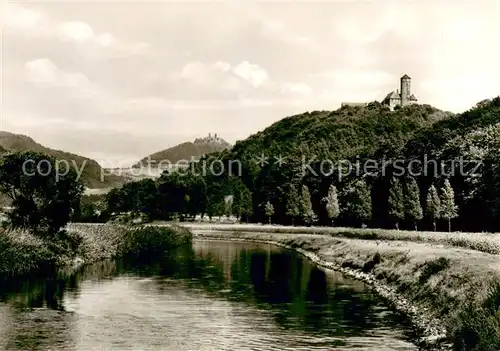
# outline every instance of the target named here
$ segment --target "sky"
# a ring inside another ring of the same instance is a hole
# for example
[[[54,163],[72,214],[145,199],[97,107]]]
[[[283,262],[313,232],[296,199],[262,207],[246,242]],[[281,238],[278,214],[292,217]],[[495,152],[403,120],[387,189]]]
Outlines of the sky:
[[[2,96],[0,129],[29,136],[46,146],[76,153],[93,158],[105,166],[121,166],[133,163],[147,155],[185,141],[215,133],[233,144],[287,116],[315,110],[336,110],[343,101],[360,102],[382,100],[388,92],[399,88],[399,79],[404,73],[412,77],[412,91],[420,101],[448,111],[462,112],[482,100],[500,95],[500,1],[451,1],[315,2],[279,1],[271,3],[242,1],[232,2],[109,1],[105,3],[78,1],[61,2],[53,1],[10,2],[1,5],[2,48],[1,73]]]

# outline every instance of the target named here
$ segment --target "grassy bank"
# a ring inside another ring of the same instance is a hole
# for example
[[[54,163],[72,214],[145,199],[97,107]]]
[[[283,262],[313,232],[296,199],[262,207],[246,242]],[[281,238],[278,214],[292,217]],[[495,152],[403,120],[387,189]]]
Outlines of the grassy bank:
[[[257,233],[243,229],[239,232],[203,230],[192,228],[196,238],[231,240],[242,240],[273,243],[298,250],[320,265],[338,270],[354,278],[362,280],[374,286],[376,290],[394,304],[396,308],[409,315],[424,337],[420,342],[431,350],[446,349],[448,344],[455,350],[500,350],[500,257],[480,251],[453,246],[438,245],[428,242],[403,241],[400,235],[397,240],[367,240],[327,235],[265,233],[261,230]],[[360,232],[354,230],[352,236]],[[411,234],[398,232],[403,235]]]
[[[460,247],[492,254],[500,254],[500,235],[491,233],[434,232],[414,231],[402,231],[382,229],[368,229],[354,228],[332,227],[302,227],[274,226],[250,224],[233,225],[229,224],[221,224],[217,225],[209,224],[182,224],[186,227],[196,230],[212,230],[228,232],[238,231],[268,233],[297,234],[307,234],[326,235],[343,238],[348,238],[368,240],[378,240],[397,241],[397,240],[426,243]]]
[[[128,256],[151,255],[185,243],[191,242],[192,235],[188,229],[174,226],[168,227],[127,226],[106,224],[99,225],[72,224],[54,240],[48,241],[41,239],[28,232],[19,230],[0,230],[0,277],[23,275],[54,267],[71,266],[77,264],[97,262],[106,259]]]

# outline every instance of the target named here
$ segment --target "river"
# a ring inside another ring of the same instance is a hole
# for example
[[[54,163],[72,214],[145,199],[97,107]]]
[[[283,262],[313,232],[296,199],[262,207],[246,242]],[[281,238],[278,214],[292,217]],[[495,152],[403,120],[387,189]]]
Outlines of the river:
[[[146,262],[108,261],[86,267],[75,274],[60,274],[39,278],[4,282],[0,290],[0,350],[6,350],[305,350],[418,350],[410,341],[411,333],[407,321],[395,313],[363,283],[347,279],[335,272],[326,272],[296,253],[270,245],[245,243],[212,241],[195,241],[191,247],[177,248],[159,258],[151,258]]]

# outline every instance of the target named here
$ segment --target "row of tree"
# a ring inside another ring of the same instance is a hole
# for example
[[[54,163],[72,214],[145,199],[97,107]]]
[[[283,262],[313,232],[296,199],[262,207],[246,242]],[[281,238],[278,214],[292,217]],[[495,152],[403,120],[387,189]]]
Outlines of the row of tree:
[[[416,230],[418,230],[417,223],[424,218],[424,212],[420,200],[420,190],[415,179],[411,177],[403,186],[398,178],[391,179],[391,185],[389,197],[389,214],[394,221],[396,229],[399,229],[399,223],[401,220],[408,219],[413,222]],[[454,192],[448,179],[446,179],[441,190],[441,197],[438,193],[434,185],[431,185],[428,191],[426,202],[425,213],[432,222],[434,231],[436,230],[436,221],[442,218],[448,222],[448,230],[451,231],[451,219],[458,217],[458,207],[455,203]]]
[[[415,179],[410,177],[404,184],[399,178],[394,177],[391,181],[389,200],[389,214],[393,220],[395,226],[399,231],[399,223],[405,219],[412,222],[418,231],[418,222],[424,218],[424,213],[420,199],[420,190]],[[451,219],[458,217],[458,207],[455,203],[454,192],[448,179],[444,181],[440,195],[433,184],[429,189],[425,205],[425,213],[432,222],[434,231],[436,230],[436,220],[443,219],[447,221],[449,231],[451,231]],[[307,186],[303,184],[300,196],[295,186],[291,184],[286,203],[286,214],[292,219],[292,226],[298,218],[308,225],[315,223],[318,217],[312,207],[310,192]],[[359,181],[346,191],[348,200],[345,204],[345,212],[358,220],[362,223],[370,219],[372,211],[372,202],[369,188],[364,181]],[[324,204],[327,215],[333,227],[335,221],[341,214],[337,188],[332,184],[329,188],[327,196],[323,197],[321,202]],[[268,200],[265,204],[265,213],[271,224],[271,219],[274,214],[274,206]]]

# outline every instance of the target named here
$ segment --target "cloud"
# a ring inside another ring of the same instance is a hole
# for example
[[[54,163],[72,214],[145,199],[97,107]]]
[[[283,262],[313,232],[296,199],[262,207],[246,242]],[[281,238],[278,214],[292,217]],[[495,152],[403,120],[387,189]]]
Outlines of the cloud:
[[[89,40],[94,38],[94,34],[93,30],[87,23],[79,21],[74,21],[72,22],[66,22],[62,23],[57,26],[57,33],[62,40],[73,40],[79,42],[85,42]]]
[[[309,85],[302,83],[290,83],[286,82],[282,84],[282,91],[287,92],[303,94],[308,95],[312,93],[312,89]]]
[[[70,87],[79,87],[90,84],[89,80],[82,73],[68,73],[60,70],[53,62],[46,58],[38,59],[30,61],[25,64],[26,72],[26,80],[33,83],[57,86]]]
[[[127,55],[139,53],[149,46],[149,43],[139,42],[131,42],[124,40],[117,40],[110,32],[96,33],[92,27],[87,23],[80,20],[60,22],[51,18],[44,13],[35,11],[14,3],[9,3],[5,12],[5,16],[2,20],[9,35],[22,34],[29,37],[45,39],[56,38],[63,43],[78,44],[93,44],[105,49],[113,49],[109,53],[113,55]]]
[[[160,2],[149,5],[83,2],[62,6],[39,2],[9,3],[3,17],[3,127],[26,133],[59,148],[87,153],[136,154],[137,146],[116,135],[123,133],[129,135],[142,134],[141,143],[148,143],[147,135],[165,134],[165,147],[175,142],[170,136],[176,134],[179,142],[214,131],[232,141],[252,134],[281,118],[306,111],[338,108],[343,101],[363,101],[380,100],[390,91],[398,88],[400,75],[407,73],[412,77],[412,89],[421,102],[458,112],[500,92],[500,48],[495,45],[500,28],[500,6],[497,1],[484,1],[481,5],[458,3],[453,7],[433,2],[418,3],[400,2],[373,3],[323,2],[314,6],[302,2],[282,3],[222,3],[188,4]],[[93,136],[103,131],[107,134],[92,145]],[[70,136],[76,134],[81,141],[77,149]]]
[[[233,68],[233,72],[238,76],[249,83],[256,88],[264,84],[269,80],[269,76],[266,70],[259,66],[255,64],[251,64],[246,61],[244,61],[239,64]]]
[[[57,25],[56,30],[56,34],[58,38],[62,41],[72,41],[78,43],[83,43],[88,42],[97,44],[103,47],[108,47],[116,43],[116,39],[109,33],[104,33],[96,35],[91,27],[87,23],[79,21],[74,21],[70,22],[65,22]]]
[[[0,18],[2,23],[4,27],[13,29],[18,30],[33,30],[31,29],[42,27],[46,22],[45,16],[37,12],[18,5],[14,3],[9,3],[7,7],[6,6],[6,11],[2,11],[2,14]]]

